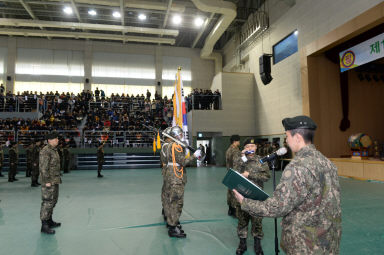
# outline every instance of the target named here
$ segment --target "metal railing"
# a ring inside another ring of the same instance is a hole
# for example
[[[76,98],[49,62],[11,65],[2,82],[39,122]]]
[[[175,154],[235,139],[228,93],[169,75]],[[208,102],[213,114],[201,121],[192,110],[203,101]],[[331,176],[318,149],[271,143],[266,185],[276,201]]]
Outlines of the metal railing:
[[[7,142],[8,141],[15,141],[16,139],[15,135],[15,131],[13,130],[0,130],[0,143],[3,144]]]
[[[155,135],[155,133],[151,131],[84,131],[82,138],[82,147],[98,147],[101,142],[104,142],[111,147],[151,147],[153,144],[153,138]]]
[[[40,104],[42,99],[36,96],[0,96],[0,112],[31,112],[36,111],[41,109],[41,104]]]
[[[188,111],[193,109],[196,110],[218,110],[222,109],[221,95],[200,95],[194,94],[189,97],[188,98]]]
[[[17,131],[17,141],[21,144],[23,145],[28,144],[35,139],[40,139],[44,140],[46,135],[51,131],[48,130],[21,130]],[[61,136],[63,138],[67,141],[68,143],[71,138],[74,138],[77,147],[81,146],[80,145],[80,134],[78,130],[61,130],[57,131]]]
[[[97,108],[102,109],[100,108],[108,109],[112,106],[111,105],[109,102],[105,101],[99,101],[97,102],[89,102],[89,109]]]

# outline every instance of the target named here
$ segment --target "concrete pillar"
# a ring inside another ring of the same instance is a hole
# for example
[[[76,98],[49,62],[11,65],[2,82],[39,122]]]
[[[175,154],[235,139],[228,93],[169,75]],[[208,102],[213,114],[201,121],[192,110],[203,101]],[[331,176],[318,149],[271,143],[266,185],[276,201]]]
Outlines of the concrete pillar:
[[[155,84],[157,95],[158,93],[161,97],[162,95],[162,88],[163,84],[162,79],[162,73],[163,69],[162,60],[162,50],[161,46],[155,46],[155,61],[156,79]],[[160,84],[160,85],[157,84],[161,83]]]
[[[86,41],[84,45],[85,45],[84,54],[84,89],[85,91],[90,90],[91,92],[92,84],[92,61],[93,63],[92,54],[93,50],[92,49],[92,42],[90,41]]]
[[[5,82],[6,92],[11,91],[12,93],[14,92],[15,72],[15,66],[17,54],[17,42],[16,38],[12,37],[8,37],[8,43],[7,60],[5,74]]]

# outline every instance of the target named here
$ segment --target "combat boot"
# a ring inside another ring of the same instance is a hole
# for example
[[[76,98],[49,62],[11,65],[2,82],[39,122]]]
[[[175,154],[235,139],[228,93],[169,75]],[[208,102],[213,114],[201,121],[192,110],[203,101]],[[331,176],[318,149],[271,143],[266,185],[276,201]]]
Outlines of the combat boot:
[[[96,177],[101,178],[104,176],[99,173],[101,172],[98,172],[98,176]]]
[[[182,232],[181,231],[177,226],[170,226],[168,232],[169,236],[172,237],[181,238],[185,238],[186,236],[186,234]]]
[[[48,221],[42,221],[42,225],[41,230],[42,233],[51,234],[55,234],[55,230],[51,229],[48,223]]]
[[[39,187],[41,184],[37,181],[36,182],[36,183]]]
[[[31,187],[38,187],[38,184],[36,182],[32,182],[31,185]]]
[[[247,249],[246,238],[240,238],[240,242],[238,247],[236,251],[236,255],[242,255]]]
[[[60,227],[61,225],[61,223],[53,221],[52,218],[52,216],[48,221],[49,227],[52,228]]]
[[[264,255],[261,245],[261,239],[260,239],[256,237],[254,237],[254,246],[255,254],[258,255]]]

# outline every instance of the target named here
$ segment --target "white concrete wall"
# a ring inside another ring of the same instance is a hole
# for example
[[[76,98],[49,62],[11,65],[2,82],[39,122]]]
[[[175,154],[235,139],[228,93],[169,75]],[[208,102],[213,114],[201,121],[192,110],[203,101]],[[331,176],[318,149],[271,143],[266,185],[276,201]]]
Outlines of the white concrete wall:
[[[242,136],[252,136],[255,132],[255,119],[254,110],[255,106],[254,95],[254,77],[252,74],[232,73],[220,73],[215,76],[211,89],[220,89],[222,94],[222,110],[213,110],[209,111],[205,110],[193,110],[188,113],[188,120],[190,124],[192,120],[192,136],[196,136],[198,132],[222,132],[222,136],[229,136],[236,133]]]
[[[210,60],[205,60],[200,58],[200,49],[166,46],[133,44],[127,43],[125,44],[119,43],[76,40],[69,40],[57,39],[49,40],[45,38],[10,37],[0,36],[0,47],[8,47],[7,74],[15,78],[14,74],[17,48],[36,48],[49,49],[76,50],[84,52],[85,73],[85,77],[89,78],[91,83],[92,63],[92,53],[98,52],[125,53],[151,55],[155,56],[156,78],[161,82],[162,60],[162,56],[186,57],[191,59],[192,82],[191,84],[192,88],[201,88],[206,89],[210,88],[215,73],[214,66],[214,62]],[[91,84],[85,84],[85,88],[91,88]]]
[[[235,45],[233,40],[227,43],[223,50],[224,54],[224,71],[245,72],[249,72],[254,73],[256,82],[255,91],[255,107],[254,112],[256,120],[255,135],[265,135],[283,133],[283,128],[280,121],[285,117],[298,115],[302,113],[301,83],[299,51],[275,65],[272,64],[272,74],[273,80],[269,85],[265,86],[261,82],[259,74],[259,64],[258,59],[262,53],[272,53],[272,46],[295,30],[299,30],[298,41],[299,49],[312,42],[376,5],[382,2],[382,0],[371,0],[367,1],[355,0],[296,0],[296,4],[291,7],[287,3],[291,1],[273,0],[269,0],[265,9],[269,12],[270,22],[270,27],[262,37],[254,42],[251,46],[245,49],[241,57],[245,62],[243,66],[236,66]]]

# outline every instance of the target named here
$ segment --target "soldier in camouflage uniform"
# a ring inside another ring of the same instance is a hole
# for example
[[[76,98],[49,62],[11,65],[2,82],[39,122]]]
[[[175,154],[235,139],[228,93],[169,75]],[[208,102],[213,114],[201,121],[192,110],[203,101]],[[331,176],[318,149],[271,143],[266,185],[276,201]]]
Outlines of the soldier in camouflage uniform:
[[[239,157],[235,163],[235,169],[252,182],[257,185],[261,188],[263,188],[264,184],[270,177],[270,172],[269,168],[267,164],[262,164],[258,161],[262,158],[256,154],[257,147],[253,138],[248,138],[244,143],[244,149],[241,153],[242,157]],[[242,210],[239,203],[237,209],[238,224],[237,231],[240,241],[238,249],[236,250],[236,254],[239,255],[243,254],[247,249],[246,241],[248,234],[248,225],[250,220],[252,226],[251,231],[254,238],[254,248],[256,255],[264,255],[261,245],[261,239],[263,238],[262,223],[262,217],[258,217],[252,216],[247,212]]]
[[[71,156],[69,149],[69,145],[68,143],[64,143],[63,146],[63,169],[64,173],[69,173],[70,162]]]
[[[53,234],[56,232],[52,228],[61,226],[61,223],[54,222],[52,219],[53,210],[57,202],[59,193],[59,184],[61,183],[60,170],[60,158],[57,151],[58,141],[58,135],[55,131],[46,136],[48,143],[40,152],[39,161],[40,176],[42,185],[42,202],[41,206],[40,217],[42,224],[41,232],[49,234]]]
[[[35,141],[35,145],[33,146],[32,153],[32,163],[31,182],[31,187],[37,187],[42,184],[38,183],[39,171],[39,156],[41,148],[41,141],[40,139],[36,139]]]
[[[229,148],[227,149],[226,154],[226,164],[227,170],[235,168],[234,167],[234,162],[236,162],[241,156],[241,151],[239,150],[240,142],[240,136],[238,135],[232,135],[230,139],[231,144]],[[232,191],[228,189],[227,194],[227,203],[229,208],[228,211],[228,215],[236,217],[236,208],[237,202],[235,199]]]
[[[0,143],[0,177],[4,177],[4,175],[2,173],[2,169],[4,161],[4,157],[3,144]]]
[[[104,156],[104,149],[103,149],[105,142],[102,142],[98,148],[97,153],[98,169],[98,173],[97,177],[100,178],[104,177],[103,176],[101,173],[102,168],[105,161]]]
[[[187,181],[186,166],[196,158],[201,156],[201,150],[196,150],[194,154],[187,159],[186,160],[185,149],[180,145],[175,142],[171,142],[168,146],[167,155],[167,166],[165,172],[166,187],[165,188],[167,194],[166,195],[165,211],[168,225],[168,233],[170,237],[185,238],[186,234],[182,230],[179,221],[180,216],[182,212],[185,185]],[[183,131],[179,126],[175,126],[170,130],[170,135],[176,139],[183,140]]]
[[[31,141],[32,142],[25,147],[26,157],[26,177],[31,177],[32,167],[32,154],[33,146],[33,142]]]
[[[163,183],[161,191],[162,212],[163,218],[164,216],[164,221],[167,221],[164,210],[167,206],[165,205],[167,201],[166,195],[167,195],[166,189],[166,185],[165,172],[166,171],[168,162],[167,157],[168,146],[172,140],[168,137],[167,136],[163,136],[165,143],[162,144],[162,146],[160,154],[160,160],[162,171]],[[164,133],[170,135],[170,133],[171,127],[167,127],[163,132]]]
[[[283,217],[282,224],[281,247],[286,254],[339,254],[339,247],[341,236],[341,216],[339,179],[335,165],[315,148],[312,144],[316,126],[313,120],[306,116],[298,116],[293,118],[287,118],[282,121],[286,131],[288,145],[296,155],[283,171],[281,179],[272,197],[264,201],[257,201],[245,198],[235,190],[236,199],[241,203],[241,209],[255,216],[274,217]]]
[[[17,172],[18,158],[18,151],[17,146],[18,146],[16,142],[11,142],[11,147],[9,151],[9,163],[10,163],[8,175],[8,182],[18,181],[19,180],[15,178]]]

